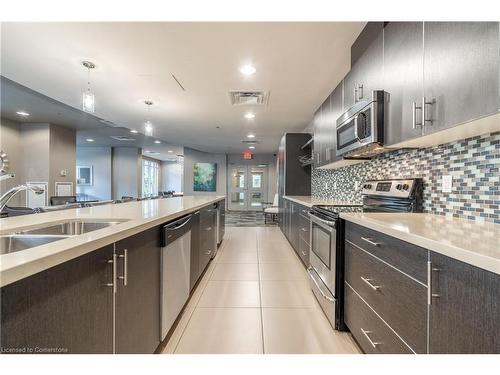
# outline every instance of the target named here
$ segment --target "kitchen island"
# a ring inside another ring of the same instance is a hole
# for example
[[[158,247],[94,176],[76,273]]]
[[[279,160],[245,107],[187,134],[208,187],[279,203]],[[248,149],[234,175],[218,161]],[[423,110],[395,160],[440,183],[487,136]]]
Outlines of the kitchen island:
[[[1,271],[1,351],[5,353],[153,353],[163,339],[160,334],[161,295],[162,229],[163,225],[200,210],[202,216],[212,223],[197,237],[206,238],[209,228],[215,239],[215,214],[212,208],[214,204],[225,200],[223,196],[190,196],[174,198],[149,200],[67,210],[41,214],[1,219],[1,236],[19,232],[41,231],[45,228],[63,226],[69,222],[86,223],[90,225],[97,223],[114,223],[82,234],[74,234],[50,243],[18,251],[0,255]]]

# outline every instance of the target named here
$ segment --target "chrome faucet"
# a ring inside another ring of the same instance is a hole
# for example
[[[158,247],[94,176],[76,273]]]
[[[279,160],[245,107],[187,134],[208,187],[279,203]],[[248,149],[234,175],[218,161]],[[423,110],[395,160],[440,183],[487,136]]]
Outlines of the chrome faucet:
[[[41,188],[37,186],[32,186],[27,184],[23,184],[12,188],[0,197],[0,212],[2,212],[7,205],[8,202],[18,193],[22,191],[32,190],[34,193],[38,195],[44,193],[44,189]]]

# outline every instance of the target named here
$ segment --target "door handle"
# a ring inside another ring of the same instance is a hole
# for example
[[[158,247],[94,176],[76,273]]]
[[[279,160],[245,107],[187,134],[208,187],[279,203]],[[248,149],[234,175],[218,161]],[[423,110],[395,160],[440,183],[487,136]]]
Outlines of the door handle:
[[[373,331],[365,330],[362,328],[360,328],[362,333],[369,342],[373,348],[375,348],[382,343],[379,342],[375,342],[371,339],[369,335],[373,333]]]
[[[380,243],[374,242],[372,239],[364,237],[361,237],[361,239],[370,244],[374,246],[380,246]]]
[[[114,282],[105,284],[106,286],[114,288],[113,289],[113,293],[116,294],[117,290],[116,275],[117,277],[117,255],[113,253],[113,257],[107,261],[108,264],[112,264],[112,279],[113,281]]]
[[[364,85],[360,84],[358,86],[358,101],[362,99],[363,99],[364,96],[363,91],[363,86]]]
[[[426,125],[427,123],[431,123],[429,124],[432,125],[432,119],[427,119],[427,114],[426,107],[427,105],[431,105],[434,103],[431,101],[429,102],[427,101],[425,95],[422,99],[422,107],[421,105],[422,113],[422,121],[421,125]]]
[[[373,279],[365,278],[361,276],[361,280],[366,283],[369,287],[376,291],[378,291],[381,287],[377,285],[374,285],[370,282],[374,280]]]
[[[428,260],[427,265],[427,277],[428,281],[427,290],[427,301],[428,305],[432,305],[432,298],[437,298],[441,296],[438,294],[432,293],[432,272],[438,272],[441,270],[438,268],[433,268],[432,266],[432,262]]]
[[[422,108],[421,106],[417,106],[417,104],[414,100],[414,102],[412,102],[412,128],[415,129],[418,127],[422,128],[422,122],[418,123],[417,122],[417,110],[421,110]]]
[[[118,277],[119,280],[120,278],[123,282],[123,286],[127,286],[128,282],[128,250],[126,249],[124,249],[123,254],[122,254],[118,256],[119,258],[123,258],[124,262],[123,263],[123,275]]]

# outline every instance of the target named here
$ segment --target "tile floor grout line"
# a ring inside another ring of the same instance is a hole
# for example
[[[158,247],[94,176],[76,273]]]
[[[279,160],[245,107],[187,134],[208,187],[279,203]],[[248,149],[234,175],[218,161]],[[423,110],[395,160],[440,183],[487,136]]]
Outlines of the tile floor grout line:
[[[259,294],[260,306],[261,328],[262,349],[262,353],[266,355],[265,348],[264,336],[263,319],[262,297],[261,280],[260,273],[259,252],[259,241],[258,232],[256,229],[256,245],[257,249],[258,279],[258,286]]]
[[[201,298],[204,292],[209,281],[211,276],[215,269],[215,266],[217,263],[213,258],[214,264],[215,264],[211,272],[207,277],[209,278],[206,283],[205,282],[203,288],[200,292],[200,296],[193,307],[192,306],[192,311],[186,324],[182,330],[181,334],[171,354],[175,354],[179,344],[180,343],[189,324],[194,314],[198,308],[198,305]],[[202,286],[201,284],[202,283],[198,284],[196,288],[198,288]],[[223,243],[220,250],[222,251],[224,245]],[[194,295],[194,294],[197,290],[195,289],[192,296]],[[188,308],[187,304],[184,309],[188,309]]]

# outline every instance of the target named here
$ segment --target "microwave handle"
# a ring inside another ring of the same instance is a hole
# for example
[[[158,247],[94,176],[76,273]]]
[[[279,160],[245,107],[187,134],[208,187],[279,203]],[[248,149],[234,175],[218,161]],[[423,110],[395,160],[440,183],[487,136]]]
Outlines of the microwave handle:
[[[358,120],[357,122],[359,114],[358,113],[354,119],[354,135],[356,139],[356,140],[360,141],[358,134]]]

